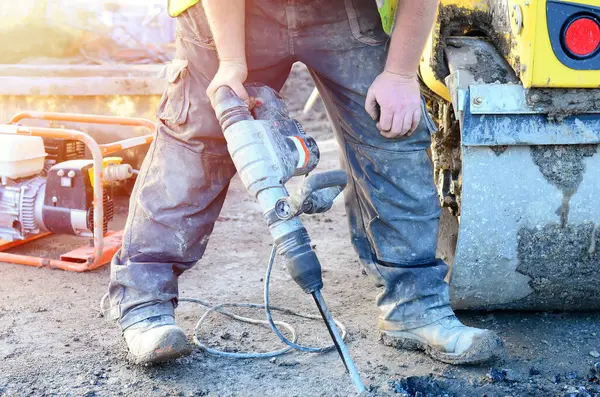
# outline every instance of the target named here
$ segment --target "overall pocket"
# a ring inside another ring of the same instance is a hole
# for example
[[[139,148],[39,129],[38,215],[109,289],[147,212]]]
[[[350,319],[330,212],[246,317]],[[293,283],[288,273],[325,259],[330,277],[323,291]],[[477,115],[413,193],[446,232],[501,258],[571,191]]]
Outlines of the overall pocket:
[[[364,44],[375,46],[381,45],[387,41],[389,37],[383,30],[381,20],[374,0],[345,0],[345,6],[351,31],[354,38]]]
[[[188,60],[176,59],[171,62],[166,64],[159,77],[164,78],[169,82],[168,86],[160,102],[157,113],[157,117],[170,125],[177,126],[185,124],[190,106],[189,91],[189,83],[186,79]]]

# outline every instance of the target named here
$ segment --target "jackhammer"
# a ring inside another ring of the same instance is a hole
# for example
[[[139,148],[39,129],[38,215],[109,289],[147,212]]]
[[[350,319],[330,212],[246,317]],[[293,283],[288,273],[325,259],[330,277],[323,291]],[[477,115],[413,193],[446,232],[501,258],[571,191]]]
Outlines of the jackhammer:
[[[357,391],[362,394],[365,388],[337,327],[321,294],[323,286],[320,262],[311,246],[309,235],[299,218],[300,214],[311,214],[324,212],[330,209],[333,201],[347,185],[347,176],[343,170],[334,170],[307,176],[296,193],[290,195],[284,185],[293,177],[307,175],[317,166],[320,154],[315,140],[306,135],[301,125],[289,116],[283,99],[271,88],[261,85],[246,85],[248,94],[256,100],[256,106],[251,110],[229,87],[222,87],[216,91],[214,108],[224,134],[230,154],[242,181],[248,192],[258,199],[265,219],[275,243],[278,254],[284,257],[291,277],[305,292],[311,294],[327,327],[328,331]],[[270,320],[272,328],[284,342],[293,347],[294,343],[284,338]],[[268,312],[268,301],[264,305]]]

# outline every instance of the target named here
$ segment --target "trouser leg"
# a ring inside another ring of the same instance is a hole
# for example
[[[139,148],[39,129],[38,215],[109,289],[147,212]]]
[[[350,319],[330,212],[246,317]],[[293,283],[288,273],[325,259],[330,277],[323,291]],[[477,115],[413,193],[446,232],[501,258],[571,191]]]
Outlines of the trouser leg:
[[[363,108],[368,87],[383,69],[386,57],[385,35],[381,34],[375,4],[367,0],[345,1],[333,0],[331,6],[346,10],[337,20],[330,19],[329,40],[322,40],[318,34],[303,40],[298,55],[311,69],[327,105],[341,149],[341,160],[351,180],[344,194],[353,245],[369,273],[383,289],[376,300],[380,311],[380,328],[399,330],[423,326],[453,314],[449,304],[449,288],[444,279],[447,272],[446,264],[435,257],[440,209],[432,173],[432,164],[426,153],[430,143],[430,120],[424,117],[414,134],[409,138],[386,139],[377,130],[374,122]]]
[[[178,294],[178,277],[202,257],[224,201],[230,180],[235,175],[235,168],[229,156],[224,138],[205,91],[218,66],[218,59],[200,2],[177,19],[176,59],[166,66],[164,77],[170,82],[156,114],[159,119],[157,133],[141,169],[132,195],[122,248],[113,259],[109,292],[111,308],[107,316],[119,319],[123,329],[152,316],[173,314]],[[284,60],[284,47],[277,51],[277,42],[268,42],[258,33],[254,33],[246,46],[267,45],[275,46],[270,57],[249,58],[249,80],[262,82],[278,89],[283,86],[292,62]],[[248,29],[262,32],[263,22],[257,18],[249,20]]]

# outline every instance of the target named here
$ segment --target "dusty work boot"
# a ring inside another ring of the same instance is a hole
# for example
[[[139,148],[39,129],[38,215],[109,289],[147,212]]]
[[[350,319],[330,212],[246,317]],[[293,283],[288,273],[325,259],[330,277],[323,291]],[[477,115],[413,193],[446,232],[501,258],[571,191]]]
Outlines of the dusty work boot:
[[[503,357],[503,345],[498,336],[492,331],[469,327],[463,324],[454,316],[448,316],[428,325],[422,327],[400,331],[381,330],[381,340],[385,345],[403,349],[416,350],[423,350],[434,359],[451,364],[476,364],[490,361]]]
[[[174,317],[167,315],[163,315],[150,318],[135,324],[126,329],[123,334],[129,350],[129,357],[135,364],[144,364],[164,362],[176,358],[190,354],[193,349],[187,340],[184,331],[175,325]]]

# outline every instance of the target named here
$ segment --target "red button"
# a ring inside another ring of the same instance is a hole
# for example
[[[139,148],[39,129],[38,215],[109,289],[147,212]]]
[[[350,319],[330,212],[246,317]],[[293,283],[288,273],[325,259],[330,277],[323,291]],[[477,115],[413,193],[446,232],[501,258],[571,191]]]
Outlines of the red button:
[[[586,17],[582,17],[572,22],[568,27],[565,34],[565,43],[569,51],[578,56],[586,56],[592,54],[600,45],[600,26],[596,20]]]

